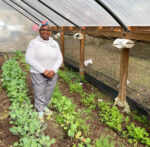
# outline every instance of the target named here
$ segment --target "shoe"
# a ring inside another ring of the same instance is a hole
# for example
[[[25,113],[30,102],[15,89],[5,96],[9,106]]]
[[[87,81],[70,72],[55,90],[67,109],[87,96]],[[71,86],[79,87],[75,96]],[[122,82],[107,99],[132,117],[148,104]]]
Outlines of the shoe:
[[[45,123],[44,122],[43,116],[38,116],[38,120],[39,119],[41,123]]]
[[[43,112],[39,112],[38,118],[42,124],[43,122],[44,124]]]
[[[52,112],[49,108],[45,107],[44,112],[44,114],[49,116],[53,114],[53,110]]]

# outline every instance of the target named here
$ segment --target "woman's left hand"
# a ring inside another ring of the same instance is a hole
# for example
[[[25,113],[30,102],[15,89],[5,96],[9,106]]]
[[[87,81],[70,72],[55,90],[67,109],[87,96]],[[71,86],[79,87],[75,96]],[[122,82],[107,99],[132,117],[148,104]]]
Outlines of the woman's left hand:
[[[56,73],[52,70],[50,70],[47,76],[49,78],[53,78],[55,74]]]

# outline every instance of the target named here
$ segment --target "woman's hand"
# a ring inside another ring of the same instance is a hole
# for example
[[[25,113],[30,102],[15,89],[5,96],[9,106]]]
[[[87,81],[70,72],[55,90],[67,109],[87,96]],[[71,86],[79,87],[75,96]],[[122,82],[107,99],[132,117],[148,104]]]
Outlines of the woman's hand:
[[[52,70],[49,71],[47,70],[44,71],[44,76],[48,77],[49,78],[53,78],[55,74],[56,73]]]
[[[43,74],[45,74],[43,75],[47,77],[49,72],[48,70],[45,70]]]
[[[48,74],[49,79],[50,78],[53,78],[55,74],[56,73],[52,70],[50,70]]]

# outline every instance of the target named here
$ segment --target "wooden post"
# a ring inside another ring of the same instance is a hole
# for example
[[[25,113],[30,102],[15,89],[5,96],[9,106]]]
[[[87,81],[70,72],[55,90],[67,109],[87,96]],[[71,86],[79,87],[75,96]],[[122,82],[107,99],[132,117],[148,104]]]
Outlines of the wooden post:
[[[60,33],[61,37],[61,43],[60,41],[61,47],[61,48],[63,59],[63,66],[64,64],[64,33],[63,28],[60,29],[62,29]]]
[[[50,26],[50,37],[52,37],[52,26]]]
[[[52,30],[50,30],[50,37],[52,37]]]
[[[121,54],[120,69],[120,84],[119,91],[119,95],[118,95],[120,99],[120,101],[124,103],[126,100],[127,83],[128,71],[129,56],[129,49],[127,48],[121,50]]]
[[[130,111],[129,107],[126,101],[126,97],[127,85],[128,69],[129,57],[129,48],[125,48],[121,50],[121,54],[120,69],[120,82],[119,89],[119,93],[117,97],[116,99],[115,97],[115,106],[116,104],[121,107],[125,107],[125,110],[123,111],[130,112]]]
[[[80,76],[84,76],[84,58],[85,54],[84,56],[85,52],[85,35],[83,31],[79,32],[82,33],[83,37],[80,41],[80,67],[79,72],[80,70]]]

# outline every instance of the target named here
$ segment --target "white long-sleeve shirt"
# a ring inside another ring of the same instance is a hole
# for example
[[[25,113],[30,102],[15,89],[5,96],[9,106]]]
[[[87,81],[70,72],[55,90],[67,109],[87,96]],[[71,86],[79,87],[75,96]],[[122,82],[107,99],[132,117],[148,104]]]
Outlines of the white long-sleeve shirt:
[[[62,56],[58,43],[50,37],[49,36],[49,40],[43,40],[40,36],[36,36],[38,37],[32,40],[31,40],[26,51],[25,57],[26,61],[30,66],[30,72],[39,73],[44,73],[45,70],[54,70],[55,74],[58,70],[58,69],[61,65],[63,60]]]

